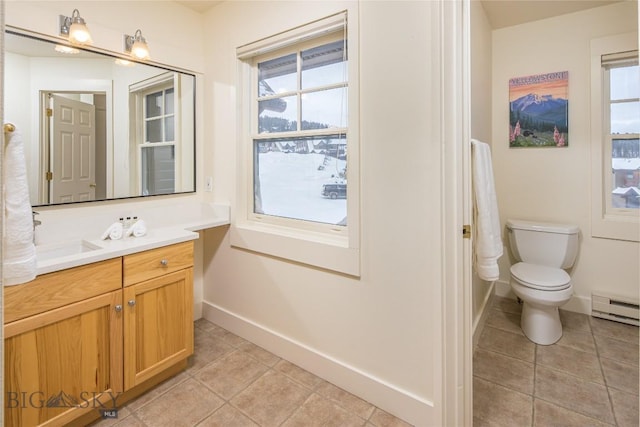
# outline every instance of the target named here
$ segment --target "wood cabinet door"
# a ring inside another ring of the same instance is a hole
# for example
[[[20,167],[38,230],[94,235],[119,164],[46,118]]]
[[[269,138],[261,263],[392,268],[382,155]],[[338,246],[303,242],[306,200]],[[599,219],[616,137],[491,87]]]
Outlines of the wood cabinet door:
[[[124,386],[126,391],[150,378],[176,363],[186,358],[193,353],[193,268],[188,268],[123,288],[124,322]]]
[[[4,385],[5,391],[4,426],[64,425],[83,413],[117,407],[117,399],[123,388],[122,355],[122,291],[118,290],[19,320],[4,325]]]

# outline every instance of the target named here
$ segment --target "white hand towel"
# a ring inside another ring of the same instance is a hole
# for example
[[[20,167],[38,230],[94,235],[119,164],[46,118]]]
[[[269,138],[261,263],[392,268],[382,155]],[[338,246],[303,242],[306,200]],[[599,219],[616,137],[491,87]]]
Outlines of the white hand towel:
[[[472,160],[474,197],[475,233],[474,257],[476,272],[481,279],[488,281],[496,281],[499,277],[499,269],[497,261],[503,254],[503,244],[501,238],[500,222],[493,173],[490,147],[485,143],[472,139]]]
[[[109,239],[114,240],[122,239],[124,231],[122,223],[118,222],[114,222],[113,224],[108,227],[102,235],[101,238],[103,240]]]
[[[136,223],[127,230],[126,235],[129,236],[133,235],[135,237],[141,237],[145,235],[147,231],[146,224],[144,220],[137,220]]]
[[[32,208],[29,199],[28,182],[24,149],[19,131],[15,130],[11,133],[5,133],[5,147],[3,167],[3,174],[5,205],[4,247],[3,270],[3,286],[15,285],[31,281],[36,277],[37,265],[36,252],[34,242]]]

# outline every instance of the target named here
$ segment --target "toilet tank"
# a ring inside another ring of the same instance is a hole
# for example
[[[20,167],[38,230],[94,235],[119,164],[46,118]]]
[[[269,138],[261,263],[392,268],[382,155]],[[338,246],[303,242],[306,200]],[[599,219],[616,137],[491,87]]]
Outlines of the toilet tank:
[[[510,219],[506,222],[511,250],[516,259],[523,262],[565,269],[570,267],[574,264],[578,249],[578,239],[579,229],[577,225],[535,222],[520,220]]]

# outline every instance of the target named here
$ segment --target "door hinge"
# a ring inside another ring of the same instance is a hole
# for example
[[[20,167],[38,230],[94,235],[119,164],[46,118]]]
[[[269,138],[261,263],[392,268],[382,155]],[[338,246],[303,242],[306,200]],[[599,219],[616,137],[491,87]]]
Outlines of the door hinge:
[[[471,225],[465,224],[467,225],[463,225],[463,229],[462,232],[463,238],[467,239],[471,238]]]
[[[47,171],[45,176],[47,181],[51,181],[53,178],[53,173],[51,171]]]
[[[53,110],[51,108],[47,108],[46,111],[46,116],[48,117],[52,117],[53,115]]]

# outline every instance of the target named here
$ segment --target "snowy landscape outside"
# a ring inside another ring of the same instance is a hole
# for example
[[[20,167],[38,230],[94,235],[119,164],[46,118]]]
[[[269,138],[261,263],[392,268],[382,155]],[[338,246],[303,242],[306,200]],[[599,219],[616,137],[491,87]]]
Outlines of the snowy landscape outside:
[[[640,208],[640,141],[637,137],[640,132],[640,100],[640,68],[636,65],[610,69],[610,96],[611,102],[610,117],[612,142],[612,208],[631,208],[636,209]]]
[[[277,152],[273,151],[259,154],[259,179],[261,188],[262,206],[262,211],[270,215],[333,224],[337,224],[344,220],[347,212],[346,199],[331,199],[321,195],[323,184],[332,183],[342,183],[347,181],[338,178],[339,172],[346,167],[346,161],[333,158],[329,160],[323,170],[318,170],[319,165],[325,165],[325,155],[316,153],[305,154]]]
[[[340,39],[329,43],[273,58],[258,63],[258,135],[254,136],[254,213],[343,226],[347,224],[347,92],[347,60],[344,40]],[[340,191],[328,190],[339,186]]]

